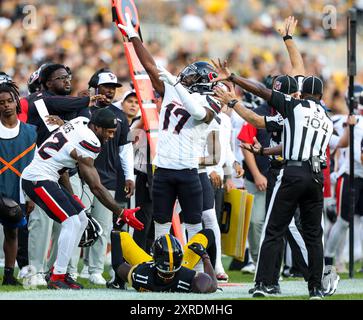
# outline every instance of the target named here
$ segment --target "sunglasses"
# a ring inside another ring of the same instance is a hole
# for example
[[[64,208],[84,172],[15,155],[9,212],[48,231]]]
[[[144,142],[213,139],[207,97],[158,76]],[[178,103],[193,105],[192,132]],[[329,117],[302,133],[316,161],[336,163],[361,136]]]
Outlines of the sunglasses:
[[[72,75],[65,75],[61,76],[51,79],[51,81],[58,80],[64,81],[67,80],[71,81],[72,79]]]

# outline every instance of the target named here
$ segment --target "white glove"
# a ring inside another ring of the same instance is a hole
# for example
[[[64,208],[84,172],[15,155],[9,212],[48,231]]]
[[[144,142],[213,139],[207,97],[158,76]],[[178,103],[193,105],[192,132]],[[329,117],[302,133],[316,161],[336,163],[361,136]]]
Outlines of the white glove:
[[[159,66],[157,67],[160,72],[159,73],[159,79],[164,82],[170,85],[174,86],[177,82],[177,77],[173,75],[169,72],[163,67],[161,66]]]
[[[127,35],[129,39],[137,37],[138,39],[139,37],[139,36],[134,27],[132,23],[131,18],[128,13],[125,14],[126,20],[126,26],[122,25],[123,24],[118,24],[118,27],[124,31]]]

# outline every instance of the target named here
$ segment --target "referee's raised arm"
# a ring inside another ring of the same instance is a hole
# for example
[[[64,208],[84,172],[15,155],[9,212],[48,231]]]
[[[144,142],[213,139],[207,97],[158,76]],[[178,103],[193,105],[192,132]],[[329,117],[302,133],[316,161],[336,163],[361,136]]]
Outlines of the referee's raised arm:
[[[283,94],[274,90],[266,88],[263,84],[249,80],[240,76],[238,76],[233,73],[231,73],[227,66],[227,61],[223,61],[223,65],[218,58],[218,63],[212,61],[218,73],[218,78],[214,79],[214,82],[219,81],[228,81],[239,86],[247,91],[260,97],[266,101],[275,109],[285,118],[297,103],[295,102],[299,100],[297,100],[288,95]]]

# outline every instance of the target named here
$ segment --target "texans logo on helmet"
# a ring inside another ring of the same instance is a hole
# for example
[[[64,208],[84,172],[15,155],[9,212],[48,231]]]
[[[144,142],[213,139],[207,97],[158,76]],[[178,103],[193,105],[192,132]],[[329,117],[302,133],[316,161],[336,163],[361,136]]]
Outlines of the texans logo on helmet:
[[[277,80],[276,82],[275,80],[274,87],[273,86],[274,90],[278,90],[277,91],[281,90],[282,83],[281,82]]]

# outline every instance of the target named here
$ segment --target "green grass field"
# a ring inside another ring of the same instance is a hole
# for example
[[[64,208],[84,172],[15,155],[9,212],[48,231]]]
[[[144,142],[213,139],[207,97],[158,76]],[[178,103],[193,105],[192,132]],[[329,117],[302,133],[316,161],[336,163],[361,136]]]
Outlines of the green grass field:
[[[112,290],[106,289],[102,286],[91,285],[86,279],[78,278],[79,282],[84,285],[85,290],[82,290],[82,299],[79,292],[71,291],[54,292],[54,290],[47,290],[46,287],[40,287],[35,290],[26,289],[21,286],[17,287],[9,286],[0,286],[0,300],[34,300],[40,300],[44,299],[57,300],[91,299],[100,300],[138,300],[142,299],[159,300],[190,300],[217,299],[250,300],[251,296],[247,292],[253,285],[253,275],[249,274],[243,274],[239,271],[228,271],[229,277],[229,283],[239,284],[237,286],[227,287],[223,286],[224,292],[207,295],[188,294],[152,293],[138,293],[131,289],[126,291]],[[324,298],[327,300],[363,300],[363,274],[356,272],[353,280],[349,279],[349,275],[344,273],[340,274],[341,280],[336,294],[330,297]],[[284,278],[280,283],[282,291],[282,296],[267,298],[264,300],[307,300],[307,294],[306,284],[302,278]],[[225,257],[223,262],[227,271],[231,258]],[[108,281],[109,277],[108,272],[104,272],[104,276]],[[354,270],[359,270],[361,265],[357,263]],[[2,270],[1,272],[0,281],[2,281]],[[80,265],[80,271],[82,266]]]

